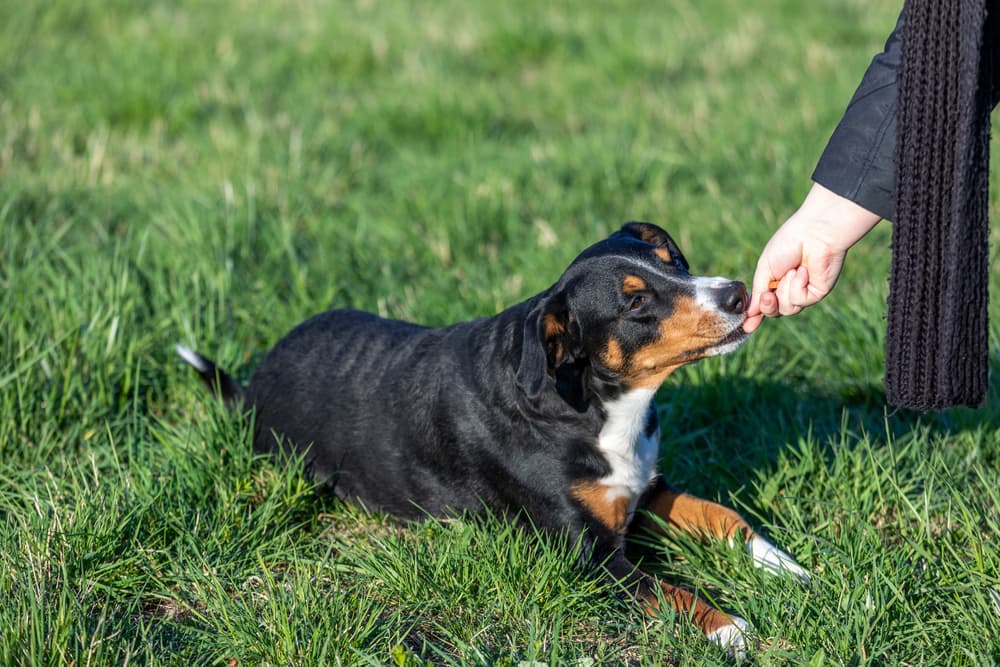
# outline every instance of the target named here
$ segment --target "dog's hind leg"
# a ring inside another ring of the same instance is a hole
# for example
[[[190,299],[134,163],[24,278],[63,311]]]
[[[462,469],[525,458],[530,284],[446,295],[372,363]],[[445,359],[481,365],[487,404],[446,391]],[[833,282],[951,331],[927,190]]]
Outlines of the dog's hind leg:
[[[631,533],[646,531],[661,535],[667,527],[705,539],[723,539],[733,546],[739,541],[745,544],[755,566],[772,573],[790,575],[807,584],[810,575],[790,556],[755,531],[750,526],[737,512],[716,503],[698,498],[671,488],[661,478],[640,499],[637,512],[630,528]]]

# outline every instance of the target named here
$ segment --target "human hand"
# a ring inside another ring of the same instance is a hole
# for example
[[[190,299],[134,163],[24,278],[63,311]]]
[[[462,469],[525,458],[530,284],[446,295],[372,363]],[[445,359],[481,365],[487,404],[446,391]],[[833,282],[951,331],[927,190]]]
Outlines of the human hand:
[[[804,308],[820,301],[832,290],[840,274],[847,250],[877,224],[879,216],[815,183],[801,206],[775,233],[763,249],[755,271],[744,330],[750,334],[759,327],[764,318],[798,314]]]

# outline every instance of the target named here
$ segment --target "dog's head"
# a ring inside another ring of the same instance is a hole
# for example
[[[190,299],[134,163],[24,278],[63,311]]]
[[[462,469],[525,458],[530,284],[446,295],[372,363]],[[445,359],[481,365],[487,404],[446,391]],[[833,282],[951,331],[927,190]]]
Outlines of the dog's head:
[[[605,240],[590,247],[577,258],[553,287],[543,293],[526,318],[521,358],[516,381],[529,396],[537,396],[551,376],[561,396],[582,410],[592,394],[616,393],[638,388],[657,388],[674,369],[704,357],[728,353],[741,345],[748,338],[742,327],[748,302],[745,284],[724,278],[691,276],[687,261],[666,231],[650,223],[631,222]]]

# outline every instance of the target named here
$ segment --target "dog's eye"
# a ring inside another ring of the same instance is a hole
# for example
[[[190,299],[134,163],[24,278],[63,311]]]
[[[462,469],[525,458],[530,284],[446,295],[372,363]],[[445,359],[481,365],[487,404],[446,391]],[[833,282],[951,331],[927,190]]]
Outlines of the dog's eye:
[[[632,296],[628,306],[628,311],[634,311],[641,308],[649,301],[649,296],[640,294],[636,294]]]

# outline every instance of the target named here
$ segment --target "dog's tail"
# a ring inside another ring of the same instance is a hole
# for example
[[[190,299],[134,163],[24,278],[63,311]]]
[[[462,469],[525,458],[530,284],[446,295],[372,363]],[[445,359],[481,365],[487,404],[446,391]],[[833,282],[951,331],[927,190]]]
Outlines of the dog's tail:
[[[214,362],[202,356],[193,350],[177,343],[175,350],[182,359],[196,370],[213,395],[222,398],[227,407],[234,408],[239,407],[243,404],[245,397],[245,390],[242,385],[217,366]]]

